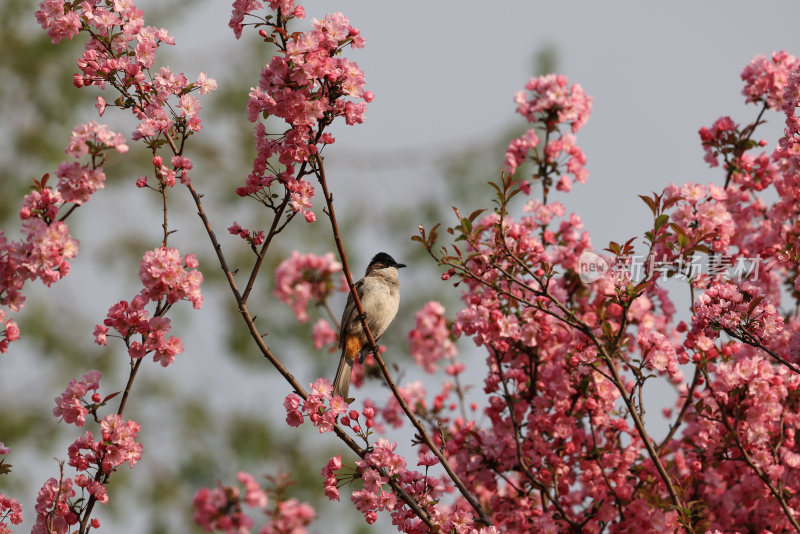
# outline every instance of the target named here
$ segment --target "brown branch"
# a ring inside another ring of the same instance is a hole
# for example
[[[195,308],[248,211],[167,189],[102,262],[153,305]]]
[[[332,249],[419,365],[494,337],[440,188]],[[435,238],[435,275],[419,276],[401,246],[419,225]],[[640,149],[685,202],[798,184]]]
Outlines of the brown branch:
[[[770,492],[776,499],[779,503],[784,513],[797,532],[800,532],[800,524],[792,512],[791,508],[781,492],[771,482],[768,475],[752,460],[740,438],[739,431],[731,426],[726,417],[724,409],[712,387],[708,375],[704,374],[709,391],[710,391],[720,413],[720,417],[719,421],[724,425],[729,434],[733,436],[736,447],[742,455],[745,462],[759,479],[766,485]]]
[[[644,422],[639,415],[633,402],[629,395],[608,351],[589,326],[579,320],[574,313],[553,296],[545,286],[540,290],[529,289],[536,295],[546,297],[563,315],[558,314],[541,306],[537,306],[523,298],[512,294],[506,290],[501,292],[507,296],[521,303],[526,304],[554,317],[568,325],[584,333],[597,348],[609,372],[608,376],[619,392],[634,422],[637,432],[645,445],[648,455],[653,462],[670,495],[674,507],[681,507],[680,499],[672,481],[662,463],[645,428]],[[496,291],[496,288],[481,278],[474,275],[464,268],[462,273]],[[438,260],[429,248],[428,252]]]
[[[392,379],[388,369],[380,355],[376,342],[368,326],[365,314],[353,281],[340,235],[333,205],[333,196],[328,189],[322,157],[316,157],[312,164],[316,167],[318,179],[322,188],[327,207],[327,214],[331,223],[334,239],[343,267],[344,272],[365,333],[371,351],[386,381],[399,404],[427,446],[437,457],[450,478],[473,509],[478,514],[480,522],[491,527],[492,523],[480,504],[467,488],[453,469],[439,447],[435,444],[423,425],[413,413]]]
[[[121,416],[123,414],[127,401],[129,397],[133,382],[135,378],[139,368],[144,358],[138,358],[135,362],[131,362],[131,369],[128,380],[125,387],[118,409],[117,414]]]
[[[668,433],[662,441],[658,448],[659,455],[663,453],[664,450],[682,423],[685,416],[688,412],[688,409],[691,404],[695,389],[699,382],[700,372],[699,366],[696,365],[693,378],[689,388],[687,391],[686,398],[677,418],[673,424],[672,424]]]
[[[547,501],[551,502],[562,517],[574,530],[579,525],[570,518],[555,496],[550,496],[548,488],[534,477],[530,472],[531,468],[526,462],[522,452],[522,439],[520,429],[520,425],[516,419],[512,397],[508,387],[507,380],[502,370],[502,362],[498,353],[493,349],[491,349],[498,367],[498,372],[503,389],[505,401],[508,407],[514,433],[514,439],[517,458],[522,472],[531,484],[535,487],[540,490],[543,511],[545,510]]]
[[[727,328],[723,330],[733,338],[742,342],[755,348],[760,349],[765,352],[780,363],[795,373],[800,374],[800,369],[784,358],[777,353],[764,346],[758,338],[746,331],[739,333]]]
[[[246,302],[252,289],[261,266],[272,240],[279,230],[278,225],[280,219],[288,204],[291,197],[287,189],[282,202],[275,213],[266,239],[257,255],[257,260],[251,271],[250,277],[242,294],[242,301]]]
[[[160,192],[162,196],[162,215],[163,219],[162,224],[163,232],[162,247],[166,248],[169,234],[168,225],[168,198],[167,189],[166,185],[162,181],[161,185]]]
[[[581,330],[587,335],[600,352],[601,356],[613,379],[613,383],[618,390],[630,414],[639,435],[644,443],[649,456],[665,485],[673,504],[676,508],[681,508],[681,502],[671,478],[664,467],[650,437],[647,432],[643,420],[637,411],[631,398],[627,391],[610,354],[605,346],[597,337],[591,328],[583,323],[569,310],[560,303],[549,291],[545,291],[546,296],[566,315],[571,317],[574,323],[582,326]],[[614,346],[614,352],[620,349]]]
[[[287,381],[297,394],[304,400],[309,396],[294,376],[271,351],[264,341],[263,336],[259,331],[240,293],[232,272],[229,267],[219,242],[203,207],[202,198],[195,189],[192,183],[186,184],[194,200],[200,218],[205,228],[217,256],[221,268],[228,282],[238,306],[239,311],[256,345],[260,351]],[[389,483],[393,490],[429,528],[433,530],[433,524],[429,515],[400,485],[397,481],[390,477],[383,469],[378,469],[382,476],[388,478]],[[334,433],[354,452],[362,459],[366,457],[367,451],[361,447],[347,434],[338,425],[334,425]]]

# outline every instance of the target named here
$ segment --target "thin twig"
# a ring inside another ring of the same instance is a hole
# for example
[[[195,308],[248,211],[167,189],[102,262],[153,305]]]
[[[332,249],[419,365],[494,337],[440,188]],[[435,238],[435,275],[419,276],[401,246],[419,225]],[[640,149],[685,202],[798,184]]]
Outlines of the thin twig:
[[[353,281],[340,235],[333,205],[333,198],[328,188],[322,158],[316,157],[312,165],[316,166],[318,179],[322,188],[327,207],[327,214],[332,226],[334,240],[342,263],[344,272],[365,333],[371,351],[385,379],[396,399],[408,418],[412,423],[427,446],[437,457],[450,478],[473,509],[478,514],[480,522],[490,527],[492,523],[478,501],[466,487],[450,465],[447,459],[432,439],[420,421],[413,413],[392,379],[388,369],[379,353],[377,345],[367,323],[365,314]]]
[[[265,343],[262,335],[259,331],[240,293],[232,272],[228,266],[220,244],[205,212],[201,197],[190,182],[187,186],[193,198],[198,211],[198,215],[202,221],[217,256],[219,263],[228,282],[238,306],[239,312],[247,326],[252,338],[261,352],[287,381],[301,399],[307,399],[308,395],[304,389],[293,375],[272,352]],[[389,483],[393,490],[429,528],[433,530],[433,524],[429,515],[400,485],[396,480],[390,477],[383,469],[379,469],[381,476],[388,478]],[[334,425],[333,431],[346,445],[362,459],[367,455],[367,451],[359,446],[356,442],[337,425]]]

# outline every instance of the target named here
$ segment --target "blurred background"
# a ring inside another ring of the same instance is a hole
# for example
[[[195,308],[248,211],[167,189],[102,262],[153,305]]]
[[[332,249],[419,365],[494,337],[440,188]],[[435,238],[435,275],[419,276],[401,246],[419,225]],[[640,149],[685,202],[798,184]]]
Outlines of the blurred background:
[[[669,182],[720,182],[722,174],[704,164],[697,130],[725,114],[742,123],[753,121],[759,109],[744,104],[739,73],[754,56],[782,49],[799,54],[798,3],[728,1],[651,3],[633,2],[519,2],[490,5],[472,1],[380,3],[351,0],[304,2],[308,20],[341,10],[366,39],[366,49],[347,52],[366,73],[367,88],[376,94],[362,126],[333,125],[336,143],[326,151],[327,171],[354,276],[360,276],[372,254],[383,249],[410,267],[402,272],[403,300],[397,321],[383,339],[404,383],[422,379],[432,397],[444,375],[425,376],[408,358],[407,332],[413,327],[413,315],[427,300],[439,299],[453,316],[461,291],[439,280],[440,270],[410,238],[421,224],[452,223],[451,205],[466,211],[491,207],[487,182],[498,177],[506,144],[526,128],[511,99],[532,75],[562,72],[594,98],[593,116],[577,136],[591,172],[587,183],[551,197],[581,216],[597,250],[643,233],[652,216],[636,195],[662,190]],[[182,303],[172,310],[173,333],[182,337],[186,351],[167,369],[146,360],[139,375],[125,415],[142,423],[143,459],[132,472],[122,468],[111,480],[110,505],[97,510],[105,529],[136,533],[197,532],[191,521],[191,499],[198,487],[233,482],[239,469],[258,475],[287,471],[298,481],[289,494],[314,505],[323,521],[312,532],[367,532],[344,491],[342,503],[330,503],[322,496],[320,470],[331,455],[347,453],[333,436],[319,436],[313,427],[287,428],[281,402],[290,389],[252,347],[188,195],[176,187],[170,213],[172,247],[197,254],[204,277],[205,306],[199,312]],[[46,478],[58,475],[56,460],[81,432],[52,418],[53,399],[68,382],[91,369],[102,370],[101,394],[122,390],[128,362],[121,343],[96,347],[91,331],[114,302],[132,298],[139,288],[138,267],[142,254],[160,244],[159,198],[135,187],[135,178],[148,172],[146,152],[134,143],[126,156],[112,155],[106,167],[107,187],[69,218],[70,230],[82,247],[68,277],[47,290],[37,282],[27,288],[28,303],[17,317],[24,337],[0,358],[0,438],[11,450],[12,475],[0,477],[0,492],[20,499],[26,520],[20,532],[30,528],[36,492]],[[230,3],[217,0],[139,0],[147,24],[167,28],[177,41],[176,47],[161,47],[158,63],[193,78],[202,70],[218,80],[220,90],[202,99],[204,130],[189,141],[194,183],[203,194],[218,236],[235,220],[249,229],[264,225],[265,215],[233,193],[253,163],[252,128],[244,112],[248,94],[271,51],[250,31],[237,41],[228,27]],[[32,0],[3,0],[0,11],[0,226],[10,239],[19,236],[18,208],[33,179],[56,170],[73,125],[97,118],[93,103],[99,91],[75,89],[70,81],[85,40],[81,37],[54,47],[32,17],[38,3]],[[298,324],[291,311],[272,296],[272,271],[292,250],[320,254],[335,249],[317,201],[318,223],[295,222],[275,243],[250,304],[270,345],[303,384],[334,373],[338,355],[312,349],[310,328],[324,312],[314,309],[309,323]],[[466,339],[459,342],[460,358],[472,365],[470,396],[481,397],[481,356]],[[664,431],[656,408],[672,405],[674,392],[652,388],[650,422],[656,436]],[[223,245],[234,266],[245,268],[251,260],[240,240],[224,236]],[[771,113],[756,137],[773,146],[782,131],[782,117]],[[111,109],[101,120],[130,138],[133,121]],[[375,380],[357,394],[384,406],[390,393]],[[407,434],[395,434],[403,451],[409,451]],[[679,309],[687,310],[686,296],[675,295]],[[330,303],[337,314],[345,299]]]

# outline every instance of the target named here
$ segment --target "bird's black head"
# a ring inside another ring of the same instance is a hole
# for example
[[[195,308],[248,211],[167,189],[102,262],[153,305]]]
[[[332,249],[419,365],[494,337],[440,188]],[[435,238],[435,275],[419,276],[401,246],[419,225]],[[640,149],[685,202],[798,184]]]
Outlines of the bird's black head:
[[[378,269],[389,267],[402,268],[407,266],[404,264],[398,263],[388,254],[384,252],[380,252],[373,257],[369,265],[369,270],[373,270]]]

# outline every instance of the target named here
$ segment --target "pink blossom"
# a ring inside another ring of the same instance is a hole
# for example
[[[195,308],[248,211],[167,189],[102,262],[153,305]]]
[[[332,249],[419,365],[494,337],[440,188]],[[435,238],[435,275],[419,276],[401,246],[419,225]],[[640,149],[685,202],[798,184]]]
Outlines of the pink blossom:
[[[276,511],[271,514],[272,521],[260,530],[258,534],[280,534],[289,532],[295,534],[307,534],[306,527],[314,520],[316,513],[309,504],[300,502],[296,499],[292,498],[278,503]]]
[[[324,319],[319,319],[314,325],[312,334],[315,348],[320,349],[325,346],[337,342],[338,334],[332,327],[328,321]]]
[[[333,275],[342,269],[341,264],[336,261],[332,253],[327,253],[321,256],[310,254],[302,255],[295,250],[291,256],[282,262],[275,271],[275,296],[292,307],[298,320],[304,322],[308,320],[307,306],[313,301],[321,304],[336,288]]]
[[[244,485],[245,493],[243,500],[250,507],[264,508],[267,504],[267,494],[260,486],[253,476],[246,472],[238,472],[237,479]]]
[[[333,118],[344,117],[346,124],[363,123],[367,103],[375,96],[364,88],[364,76],[358,65],[338,53],[346,46],[363,47],[364,39],[341,13],[332,13],[321,20],[313,19],[311,31],[301,32],[287,42],[263,69],[259,85],[251,90],[247,116],[255,125],[257,152],[253,165],[253,170],[246,183],[238,192],[243,195],[266,194],[262,191],[272,182],[265,175],[269,167],[267,163],[273,155],[285,166],[287,179],[293,176],[293,165],[305,162],[318,151],[317,143],[328,144],[331,138],[322,136],[322,128]],[[303,188],[291,187],[293,210],[302,212],[308,222],[313,222],[316,217],[309,209],[313,188],[302,180]],[[254,10],[262,7],[262,3],[254,0],[237,0],[234,4],[230,25],[238,39],[241,33],[245,16]],[[267,136],[264,125],[259,119],[273,116],[285,122],[285,129],[280,137]],[[270,2],[270,8],[281,10],[283,22],[306,13],[285,2]],[[285,31],[283,27],[272,26],[273,36]],[[261,35],[266,38],[270,33],[264,28]],[[285,180],[286,186],[293,186],[290,180]]]
[[[22,523],[22,507],[16,499],[6,496],[0,493],[0,518],[8,518],[11,524],[18,525]],[[13,532],[0,522],[0,534],[9,534]]]
[[[720,329],[739,335],[747,334],[766,344],[783,330],[783,319],[776,308],[764,299],[757,287],[746,285],[741,288],[730,282],[714,282],[696,301],[691,333],[687,342],[691,347],[691,340],[701,334],[715,339]]]
[[[451,338],[451,334],[447,324],[444,307],[436,301],[429,301],[415,315],[415,327],[408,335],[410,347],[410,352],[418,365],[422,366],[426,372],[433,373],[438,367],[435,362],[444,358],[452,359],[457,354],[457,350]]]
[[[165,297],[171,305],[179,300],[189,300],[195,309],[200,309],[204,300],[200,292],[200,285],[204,278],[198,270],[185,271],[179,252],[175,249],[158,248],[146,253],[140,265],[139,276],[144,286],[143,295],[152,301],[158,301]]]
[[[322,475],[325,479],[324,486],[325,495],[331,500],[339,500],[338,482],[335,473],[342,468],[341,454],[336,456],[331,458],[322,470]]]
[[[79,125],[73,129],[69,144],[65,152],[76,159],[90,152],[90,146],[86,143],[91,143],[101,150],[109,148],[113,148],[120,153],[126,153],[129,149],[123,136],[110,130],[108,126],[99,124],[93,121],[91,121],[83,125]]]
[[[85,416],[89,413],[85,405],[84,397],[91,391],[97,391],[99,388],[99,381],[101,377],[100,371],[93,370],[88,373],[83,375],[79,380],[74,379],[69,382],[66,389],[60,396],[55,399],[56,406],[53,410],[54,416],[68,423],[73,423],[77,426],[82,427],[85,423]]]
[[[77,524],[79,517],[69,508],[68,501],[76,495],[73,486],[73,479],[65,478],[61,481],[54,478],[49,478],[38,492],[35,507],[36,519],[30,534],[67,534],[71,526]]]
[[[764,102],[772,109],[778,110],[782,108],[783,104],[784,89],[787,84],[790,75],[798,66],[797,59],[783,51],[773,53],[770,59],[762,55],[756,56],[745,68],[740,75],[745,84],[742,93],[746,98],[746,102]]]
[[[286,422],[291,426],[296,427],[304,422],[304,418],[301,409],[300,411],[301,399],[296,394],[291,393],[284,399],[284,406],[287,412]]]
[[[524,88],[532,94],[528,99],[524,92],[519,92],[514,99],[517,104],[517,112],[525,117],[530,123],[541,121],[547,123],[553,121],[570,123],[573,134],[580,129],[588,119],[592,106],[592,98],[586,95],[580,85],[576,84],[568,88],[568,79],[562,75],[551,74],[535,78],[531,78]]]
[[[217,89],[217,84],[216,80],[207,76],[205,72],[201,72],[198,77],[195,83],[196,86],[199,87],[199,94],[203,95],[208,93]]]
[[[208,532],[212,532],[216,530],[221,530],[229,534],[236,534],[249,531],[255,521],[242,511],[238,488],[227,486],[222,486],[214,489],[204,488],[199,489],[193,498],[194,512],[193,519],[196,524]]]

